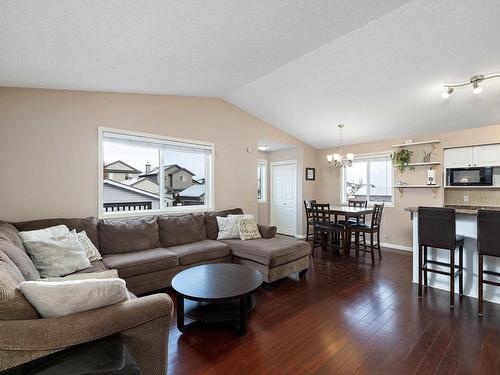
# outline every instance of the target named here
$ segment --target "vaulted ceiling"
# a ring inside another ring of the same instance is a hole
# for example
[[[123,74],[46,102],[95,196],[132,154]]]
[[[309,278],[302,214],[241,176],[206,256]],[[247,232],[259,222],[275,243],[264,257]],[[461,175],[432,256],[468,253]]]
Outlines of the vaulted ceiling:
[[[345,123],[344,143],[357,143],[429,132],[500,124],[500,79],[483,83],[484,91],[474,96],[468,88],[457,90],[447,101],[441,98],[442,83],[452,80],[464,80],[477,73],[491,73],[500,71],[500,2],[496,0],[370,0],[265,0],[243,1],[223,0],[163,1],[5,0],[0,3],[0,86],[28,87],[222,97],[282,130],[318,148],[338,145],[337,123]]]

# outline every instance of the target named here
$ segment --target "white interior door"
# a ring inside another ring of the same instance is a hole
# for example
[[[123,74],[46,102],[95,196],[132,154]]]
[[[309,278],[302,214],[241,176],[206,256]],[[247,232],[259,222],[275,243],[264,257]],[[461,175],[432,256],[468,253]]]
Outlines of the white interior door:
[[[297,195],[297,161],[288,161],[286,162],[277,162],[271,163],[271,225],[277,226],[277,232],[283,234],[296,236],[296,225],[297,217],[296,213]]]

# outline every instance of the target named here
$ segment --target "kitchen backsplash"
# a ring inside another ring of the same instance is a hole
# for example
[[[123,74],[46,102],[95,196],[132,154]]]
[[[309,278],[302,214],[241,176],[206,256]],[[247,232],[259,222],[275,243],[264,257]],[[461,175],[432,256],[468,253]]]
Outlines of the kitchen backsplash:
[[[486,189],[474,188],[469,189],[465,188],[447,188],[445,191],[444,201],[445,205],[468,206],[500,206],[500,188],[498,189],[484,188]]]

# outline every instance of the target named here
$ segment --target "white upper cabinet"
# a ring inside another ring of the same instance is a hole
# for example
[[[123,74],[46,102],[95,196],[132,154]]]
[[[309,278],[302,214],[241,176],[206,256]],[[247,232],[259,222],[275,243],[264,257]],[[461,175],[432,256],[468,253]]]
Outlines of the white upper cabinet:
[[[473,162],[473,147],[464,147],[458,148],[448,149],[444,151],[444,162],[445,168],[455,168],[468,167],[472,166]]]
[[[497,145],[489,145],[483,146],[473,147],[473,166],[481,167],[488,166],[500,166],[500,145],[496,144]]]
[[[494,166],[500,166],[500,144],[494,144],[496,145],[491,145],[467,147],[448,149],[444,151],[444,162],[445,168],[481,167]]]

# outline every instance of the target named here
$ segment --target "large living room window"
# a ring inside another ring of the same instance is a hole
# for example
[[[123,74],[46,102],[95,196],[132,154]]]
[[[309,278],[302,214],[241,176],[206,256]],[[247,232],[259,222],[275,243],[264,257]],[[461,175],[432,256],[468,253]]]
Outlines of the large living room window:
[[[369,204],[378,203],[383,202],[388,205],[392,205],[393,199],[393,169],[390,154],[379,154],[377,155],[355,156],[352,167],[343,168],[341,181],[342,201],[344,203],[351,199],[367,200]]]
[[[196,141],[182,140],[112,129],[99,128],[99,166],[101,170],[99,182],[99,213],[101,217],[109,217],[179,211],[207,210],[213,208],[213,159],[214,145]]]

